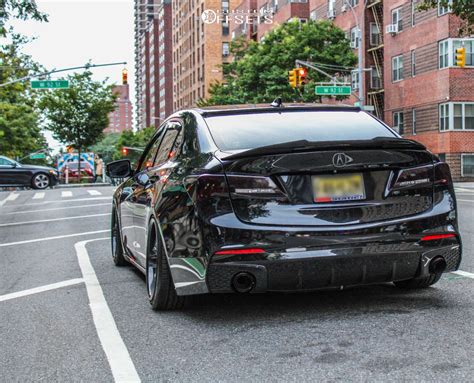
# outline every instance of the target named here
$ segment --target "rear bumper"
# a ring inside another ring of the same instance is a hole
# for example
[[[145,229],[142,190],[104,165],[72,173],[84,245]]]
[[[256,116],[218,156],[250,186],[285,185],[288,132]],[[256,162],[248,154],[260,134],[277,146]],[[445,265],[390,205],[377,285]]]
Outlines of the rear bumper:
[[[460,244],[452,244],[425,251],[371,252],[370,246],[363,248],[328,250],[315,251],[311,254],[295,253],[290,255],[286,254],[280,259],[273,260],[271,254],[264,260],[228,262],[211,262],[208,267],[206,278],[209,291],[213,293],[227,293],[234,292],[232,281],[235,275],[243,272],[251,274],[255,279],[256,283],[251,292],[260,293],[271,291],[306,291],[320,289],[388,282],[409,279],[428,274],[429,261],[438,256],[442,256],[448,264],[446,271],[456,270],[461,260],[461,251]],[[276,254],[272,255],[277,258]]]

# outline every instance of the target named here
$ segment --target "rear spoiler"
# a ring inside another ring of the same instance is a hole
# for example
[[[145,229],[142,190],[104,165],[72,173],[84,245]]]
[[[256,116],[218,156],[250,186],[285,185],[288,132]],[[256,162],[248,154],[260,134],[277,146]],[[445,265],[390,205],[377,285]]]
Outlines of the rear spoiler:
[[[426,150],[426,147],[420,143],[409,139],[385,137],[377,137],[370,140],[329,141],[322,141],[316,142],[304,140],[295,141],[260,147],[242,151],[237,153],[220,158],[223,160],[234,160],[251,157],[266,155],[285,154],[303,152],[317,150],[340,150],[363,149],[403,149]]]

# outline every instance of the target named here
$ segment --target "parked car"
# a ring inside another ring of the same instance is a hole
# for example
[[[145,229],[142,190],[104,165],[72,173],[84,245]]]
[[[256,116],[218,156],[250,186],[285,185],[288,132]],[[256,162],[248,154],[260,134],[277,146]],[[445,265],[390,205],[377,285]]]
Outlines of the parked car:
[[[355,107],[301,105],[268,107],[233,107],[185,110],[172,115],[163,123],[146,148],[136,168],[132,169],[128,160],[115,161],[107,165],[109,177],[128,177],[114,193],[112,219],[112,255],[116,265],[132,264],[145,274],[149,301],[154,310],[181,308],[187,295],[210,293],[263,293],[269,291],[303,291],[390,282],[401,288],[424,288],[436,283],[444,272],[456,270],[461,260],[461,243],[457,222],[456,201],[449,167],[419,143],[405,139],[373,116]]]
[[[4,156],[0,156],[0,186],[4,187],[15,186],[28,186],[37,189],[46,189],[47,187],[51,187],[57,184],[58,180],[58,174],[56,170],[49,167],[27,164],[22,164],[14,160]]]

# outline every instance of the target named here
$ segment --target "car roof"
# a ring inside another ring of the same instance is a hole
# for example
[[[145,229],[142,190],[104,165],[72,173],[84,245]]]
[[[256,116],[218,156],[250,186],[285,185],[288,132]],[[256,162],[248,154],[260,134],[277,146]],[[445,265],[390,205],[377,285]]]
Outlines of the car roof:
[[[283,104],[279,107],[275,107],[268,104],[248,104],[226,105],[220,105],[191,109],[204,117],[222,115],[251,114],[260,113],[282,112],[311,111],[349,111],[356,112],[362,110],[358,107],[344,104],[321,104],[291,103]]]

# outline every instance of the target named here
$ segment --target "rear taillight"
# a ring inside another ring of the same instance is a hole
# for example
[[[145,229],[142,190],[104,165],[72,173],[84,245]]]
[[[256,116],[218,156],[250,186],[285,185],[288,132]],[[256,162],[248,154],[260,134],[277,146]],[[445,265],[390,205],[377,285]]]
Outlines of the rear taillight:
[[[433,166],[431,165],[414,168],[400,170],[394,183],[392,189],[401,189],[422,186],[427,186],[432,184],[433,180]]]
[[[268,198],[272,199],[275,198],[286,198],[285,194],[270,177],[261,176],[228,174],[227,178],[231,195],[237,197],[245,197]]]
[[[449,166],[448,164],[443,162],[440,162],[435,164],[434,171],[435,185],[452,185],[452,180]]]
[[[261,254],[265,253],[265,250],[261,248],[246,248],[244,249],[231,249],[221,250],[214,253],[216,255],[234,255],[253,254]]]
[[[423,236],[421,239],[421,241],[432,241],[456,237],[456,235],[452,233],[447,233],[445,234],[435,234]]]

